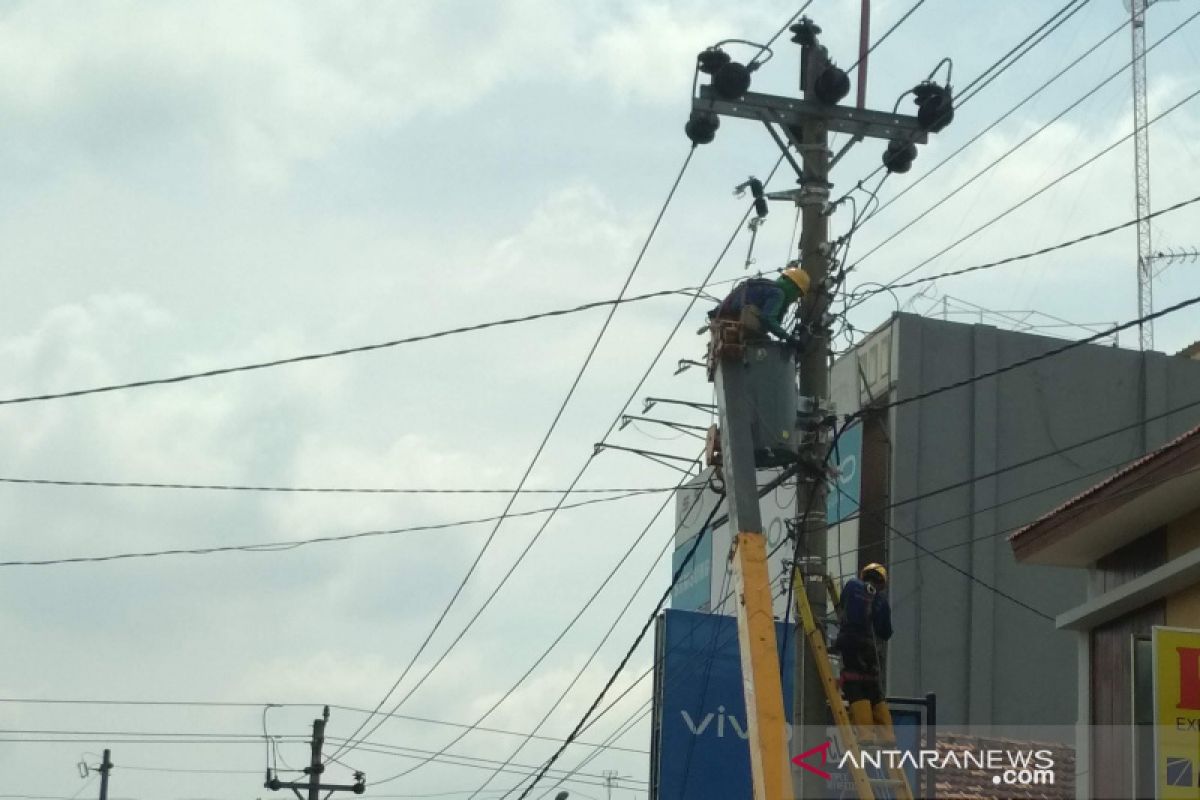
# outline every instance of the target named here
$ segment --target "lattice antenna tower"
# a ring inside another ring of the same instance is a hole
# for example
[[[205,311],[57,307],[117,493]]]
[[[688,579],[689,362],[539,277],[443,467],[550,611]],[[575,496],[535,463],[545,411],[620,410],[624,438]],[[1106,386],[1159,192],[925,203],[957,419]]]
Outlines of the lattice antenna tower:
[[[1153,254],[1151,229],[1148,217],[1151,212],[1149,146],[1147,93],[1145,16],[1147,8],[1154,0],[1126,0],[1131,26],[1133,98],[1134,123],[1135,177],[1137,252],[1138,317],[1146,317],[1153,311]],[[1144,351],[1153,349],[1153,322],[1139,324],[1139,348]]]

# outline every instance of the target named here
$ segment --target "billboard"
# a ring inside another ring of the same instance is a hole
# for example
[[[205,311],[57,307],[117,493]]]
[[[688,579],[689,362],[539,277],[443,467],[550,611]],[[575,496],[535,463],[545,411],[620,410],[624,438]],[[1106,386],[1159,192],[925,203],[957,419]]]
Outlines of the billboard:
[[[657,632],[653,737],[651,753],[651,799],[658,800],[752,800],[747,727],[735,617],[670,610],[661,615]],[[790,722],[791,713],[795,631],[777,623],[776,637],[784,656],[782,667],[785,712]],[[893,710],[897,736],[902,749],[918,749],[920,714]],[[849,776],[831,769],[830,796],[836,797],[850,787]],[[791,747],[792,755],[799,754],[796,746]]]
[[[836,482],[831,483],[827,498],[827,519],[830,526],[839,523],[848,517],[858,512],[861,494],[861,462],[863,439],[863,430],[861,422],[855,422],[844,430],[838,438],[834,446],[831,462],[836,468]]]
[[[679,610],[706,612],[710,610],[710,588],[712,580],[712,569],[713,535],[704,535],[694,554],[671,591],[671,608]],[[675,548],[672,559],[672,575],[676,572],[695,544],[695,535]]]
[[[1192,799],[1200,797],[1200,766],[1196,763],[1200,755],[1200,630],[1160,627],[1154,627],[1152,632],[1156,797],[1161,800]]]

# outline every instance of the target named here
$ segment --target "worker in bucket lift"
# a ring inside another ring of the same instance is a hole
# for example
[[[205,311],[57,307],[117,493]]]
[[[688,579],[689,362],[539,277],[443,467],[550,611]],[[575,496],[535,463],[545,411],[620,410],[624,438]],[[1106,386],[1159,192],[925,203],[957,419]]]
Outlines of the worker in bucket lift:
[[[890,639],[893,631],[887,593],[887,570],[882,564],[872,563],[862,568],[859,577],[848,580],[843,588],[838,607],[839,630],[834,649],[841,654],[843,693],[850,709],[850,715],[860,741],[892,741],[892,722],[889,708],[883,696],[880,674],[879,643]]]
[[[781,340],[801,348],[807,340],[801,336],[794,336],[782,327],[782,321],[788,309],[808,293],[811,283],[810,275],[791,261],[787,267],[777,279],[753,278],[739,283],[718,307],[709,312],[710,319],[715,318],[739,320],[750,334],[762,336],[769,332]]]

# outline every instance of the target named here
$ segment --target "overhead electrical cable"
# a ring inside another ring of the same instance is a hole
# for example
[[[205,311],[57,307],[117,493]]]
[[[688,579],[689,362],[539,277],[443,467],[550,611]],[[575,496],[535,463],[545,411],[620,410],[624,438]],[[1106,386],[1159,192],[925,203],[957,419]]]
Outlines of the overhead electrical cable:
[[[0,477],[0,484],[57,486],[55,487],[164,489],[168,490],[205,490],[235,492],[289,493],[324,493],[421,495],[513,494],[514,488],[481,488],[461,487],[427,488],[355,487],[331,487],[219,484],[162,482],[82,480],[38,478]],[[620,488],[575,488],[569,494],[657,493],[673,491],[672,487],[624,487]],[[531,489],[526,487],[519,493],[528,495],[545,494],[565,494],[567,490],[559,488]]]
[[[905,183],[904,188],[876,208],[866,219],[872,219],[907,194],[1006,120],[1049,87],[1055,83],[1080,63],[1117,35],[1128,30],[1128,21],[1122,21],[1119,25],[1102,37],[1088,49],[1044,82],[958,148],[919,176]]]
[[[1144,324],[1200,303],[1200,296],[1196,296],[1143,316],[1111,327],[1080,340],[1069,341],[1062,345],[1032,356],[1027,357],[955,382],[891,401],[869,409],[871,411],[881,411],[906,405],[973,384],[1069,351],[1077,348],[1109,337],[1118,332]],[[860,411],[850,417],[860,416],[864,412]]]
[[[616,428],[625,411],[634,400],[662,358],[671,342],[688,317],[695,302],[701,296],[704,287],[727,255],[739,232],[751,213],[754,205],[749,205],[720,252],[714,260],[701,285],[691,296],[688,304],[633,388],[603,435],[597,448],[601,447]],[[552,513],[534,535],[509,569],[489,598],[494,596],[518,567],[553,518]],[[583,476],[594,460],[591,456],[585,462],[572,481],[568,488],[573,487]],[[782,163],[783,157],[779,156],[763,184],[768,185]],[[577,672],[571,686],[581,677],[587,665]],[[386,781],[403,777],[407,772],[382,779]],[[415,687],[402,698],[401,703],[413,694]],[[577,621],[573,621],[566,626],[568,631]],[[559,638],[567,633],[565,629]],[[557,639],[551,648],[557,644]],[[516,690],[516,685],[510,691]]]
[[[616,564],[608,573],[579,609],[550,643],[517,680],[483,711],[473,723],[439,749],[436,754],[443,754],[472,732],[475,725],[481,724],[513,695],[563,640],[609,584],[645,538],[654,524],[673,500],[673,496],[668,496],[655,512],[632,543],[627,547]],[[425,764],[418,764],[402,772],[372,781],[373,785],[379,785],[407,776]],[[545,721],[544,717],[525,737],[517,752],[540,731]],[[496,762],[505,767],[517,753],[513,753],[503,762]],[[676,487],[680,489],[691,476],[684,476]],[[664,549],[675,539],[673,531]],[[502,770],[498,768],[491,777],[498,775]],[[586,664],[579,673],[586,669]],[[653,563],[657,564],[658,558]]]
[[[883,285],[890,288],[892,284],[902,280],[958,246],[967,241],[1029,203],[1063,181],[1099,160],[1133,137],[1136,133],[1130,132],[1101,150],[1086,160],[1054,179],[1020,201],[981,224],[943,248],[887,282]],[[1166,117],[1200,95],[1200,89],[1197,89],[1173,105],[1149,120],[1144,127],[1147,128]],[[871,253],[868,253],[856,263],[852,269],[857,267]],[[852,303],[849,308],[853,308],[858,304]]]
[[[857,71],[862,62],[869,57],[871,53],[885,41],[915,13],[927,0],[917,0],[886,32],[885,32],[877,39],[859,59],[846,69],[847,74]]]
[[[365,531],[355,533],[291,540],[232,545],[219,545],[191,548],[175,548],[147,551],[127,552],[102,555],[0,561],[0,568],[13,567],[38,567],[85,563],[98,563],[134,559],[143,559],[189,555],[207,555],[234,552],[251,552],[264,553],[284,551],[315,544],[323,544],[454,528],[550,513],[555,510],[554,506],[530,510],[450,522]],[[603,497],[557,506],[558,510],[579,508],[585,506],[618,501],[646,494],[641,491],[612,497]]]
[[[1133,66],[1132,60],[1108,76],[1006,151],[989,162],[967,179],[866,253],[855,262],[854,268],[937,209],[941,207],[1041,134],[1069,113],[1077,108],[1126,71]],[[1148,48],[1147,53],[1169,39],[1200,16],[1199,11],[1190,16]],[[1056,185],[1058,181],[1081,169],[1130,138],[1130,134],[1104,150],[1099,154],[1046,187]],[[1040,192],[1030,196],[1027,200],[1037,197]],[[1009,210],[1021,207],[1022,203]],[[974,232],[963,239],[973,236]],[[936,258],[940,253],[928,259]]]
[[[613,304],[592,343],[572,382],[533,454],[504,510],[506,516],[519,497],[519,493],[533,472],[592,361],[615,315],[617,305]],[[379,711],[399,688],[428,646],[463,592],[492,543],[504,521],[503,515],[495,524],[463,577],[433,624],[396,680],[377,704],[375,712]],[[692,144],[671,186],[639,251],[625,277],[617,298],[623,298],[637,272],[686,173],[696,151],[696,146]],[[418,682],[417,687],[431,674],[479,616],[507,579],[507,574],[500,584],[438,659]],[[353,739],[366,728],[374,717],[374,712],[348,737],[350,744],[339,747],[329,758],[333,758],[353,748]],[[382,724],[382,720],[366,735],[368,736]],[[563,495],[557,506],[562,505],[567,495]],[[411,688],[406,696],[410,697],[416,688]]]
[[[1002,74],[1012,67],[1044,41],[1084,6],[1090,0],[1084,0],[1077,6],[1080,0],[1070,0],[1023,39],[959,91],[960,98],[955,105],[959,111],[984,88]],[[866,176],[857,182],[861,185],[886,168],[881,164]],[[1014,53],[1018,54],[1009,60]],[[977,87],[977,91],[969,92]],[[965,98],[960,96],[967,93]]]
[[[230,367],[205,372],[125,384],[74,390],[62,393],[12,398],[0,401],[0,405],[26,403],[180,382],[255,369],[261,369],[373,350],[428,338],[437,338],[480,330],[500,325],[510,325],[550,317],[567,315],[595,309],[678,295],[695,296],[706,288],[741,282],[745,277],[737,277],[708,283],[704,286],[680,287],[620,298],[598,301],[552,311],[484,323],[475,326],[445,330],[412,339],[369,345],[345,350],[311,354],[241,367]],[[51,479],[4,478],[0,482],[19,483],[43,483],[52,485],[107,486],[111,485],[124,487],[269,491],[357,492],[390,491],[369,489],[262,487],[250,486],[244,487],[213,484],[157,484],[146,482],[65,481]],[[1153,217],[1178,209],[1174,206],[1154,212]],[[563,490],[522,490],[527,493],[543,492],[558,493]],[[1044,249],[1018,257],[1027,258],[1045,253]],[[997,265],[990,262],[976,269],[986,269]],[[511,489],[481,490],[508,493]],[[1106,230],[1096,235],[1103,235],[1112,231]],[[433,490],[411,490],[424,493]],[[1077,240],[1085,241],[1093,235]],[[394,490],[401,493],[409,490]],[[1079,242],[1073,241],[1061,246]]]
[[[879,288],[850,293],[856,299],[863,299],[886,291],[905,288],[994,268],[1045,255],[1136,226],[1140,221],[1152,219],[1192,205],[1200,201],[1200,194],[1151,213],[1139,219],[1133,219],[1068,240],[1032,251],[994,261],[902,282],[889,283],[886,288]]]
[[[542,766],[533,780],[521,793],[519,800],[524,800],[566,750],[579,736],[583,726],[615,682],[639,646],[688,566],[711,527],[720,507],[718,502],[694,536],[692,544],[675,570],[669,585],[660,598],[637,636],[596,698],[564,742]]]
[[[711,267],[700,287],[690,298],[687,306],[671,331],[609,425],[600,442],[568,485],[568,492],[580,481],[593,462],[598,451],[616,428],[627,408],[632,403],[687,317],[703,289],[728,252],[738,232],[754,207],[751,203]],[[483,603],[420,679],[393,705],[393,710],[398,709],[403,702],[407,701],[424,682],[437,668],[451,651],[462,639],[518,568],[554,518],[552,510]],[[778,170],[784,159],[781,155],[763,183],[767,185]],[[378,730],[380,722],[371,730]]]

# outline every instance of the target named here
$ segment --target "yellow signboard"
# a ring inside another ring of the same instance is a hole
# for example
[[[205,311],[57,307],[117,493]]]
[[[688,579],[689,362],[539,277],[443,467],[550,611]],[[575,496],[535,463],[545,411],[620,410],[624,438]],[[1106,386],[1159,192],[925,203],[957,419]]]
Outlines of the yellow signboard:
[[[1200,800],[1200,630],[1154,627],[1153,632],[1155,752],[1156,796],[1160,800]]]

